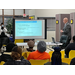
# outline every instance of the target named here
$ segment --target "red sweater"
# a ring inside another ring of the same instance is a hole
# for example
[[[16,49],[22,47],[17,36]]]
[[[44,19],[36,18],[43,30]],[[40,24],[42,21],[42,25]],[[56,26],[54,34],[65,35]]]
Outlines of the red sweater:
[[[40,60],[44,60],[49,59],[50,61],[50,55],[46,52],[40,52],[37,50],[35,51],[30,53],[27,59],[28,60],[33,59]]]

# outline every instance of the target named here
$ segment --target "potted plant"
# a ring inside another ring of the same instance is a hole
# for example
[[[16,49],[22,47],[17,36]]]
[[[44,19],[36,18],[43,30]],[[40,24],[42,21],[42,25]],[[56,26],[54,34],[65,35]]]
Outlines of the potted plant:
[[[11,35],[11,31],[13,28],[13,21],[10,17],[10,19],[8,19],[6,27],[7,29],[7,33]]]

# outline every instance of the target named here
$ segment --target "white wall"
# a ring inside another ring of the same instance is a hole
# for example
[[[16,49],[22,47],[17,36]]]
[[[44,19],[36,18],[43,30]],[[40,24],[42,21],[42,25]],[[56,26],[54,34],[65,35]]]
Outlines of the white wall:
[[[2,15],[2,9],[0,9],[0,15]]]
[[[35,18],[40,17],[55,17],[56,14],[70,14],[71,12],[75,12],[75,9],[34,9],[36,10],[32,10],[32,12],[29,13],[32,14],[33,11],[33,13],[35,16]]]

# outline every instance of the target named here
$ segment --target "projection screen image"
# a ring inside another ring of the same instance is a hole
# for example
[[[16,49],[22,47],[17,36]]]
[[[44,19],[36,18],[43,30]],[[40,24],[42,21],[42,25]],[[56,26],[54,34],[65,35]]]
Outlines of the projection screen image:
[[[15,20],[15,39],[44,39],[45,37],[45,21],[43,20]]]

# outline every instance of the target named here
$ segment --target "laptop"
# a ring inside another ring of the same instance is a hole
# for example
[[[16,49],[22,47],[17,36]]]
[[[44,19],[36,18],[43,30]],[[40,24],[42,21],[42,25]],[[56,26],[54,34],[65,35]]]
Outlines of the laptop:
[[[52,42],[57,44],[61,42],[56,42],[53,36],[52,38]]]

